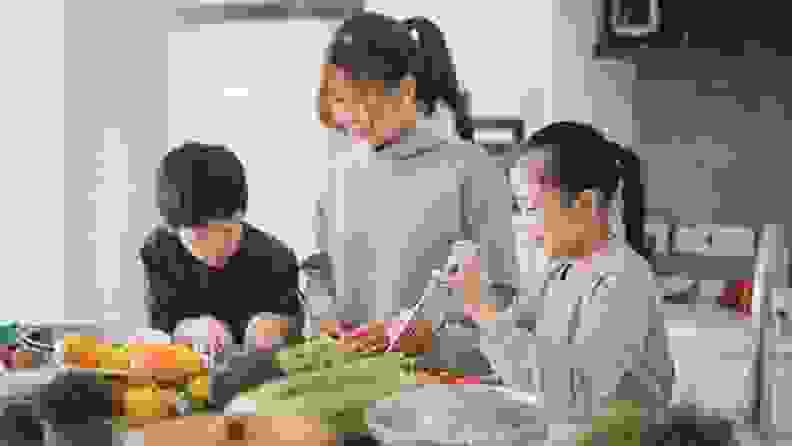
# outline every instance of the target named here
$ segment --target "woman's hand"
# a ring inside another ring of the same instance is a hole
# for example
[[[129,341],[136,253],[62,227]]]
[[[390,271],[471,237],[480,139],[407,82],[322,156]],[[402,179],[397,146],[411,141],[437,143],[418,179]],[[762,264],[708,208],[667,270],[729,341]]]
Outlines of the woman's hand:
[[[339,338],[339,322],[336,320],[320,320],[320,334],[326,336],[334,338]]]

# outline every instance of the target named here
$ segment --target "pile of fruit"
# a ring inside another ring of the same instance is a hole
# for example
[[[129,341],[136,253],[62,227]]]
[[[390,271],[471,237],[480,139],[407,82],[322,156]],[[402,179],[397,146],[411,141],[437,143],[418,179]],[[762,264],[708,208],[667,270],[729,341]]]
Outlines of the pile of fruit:
[[[166,417],[176,415],[187,406],[193,409],[203,409],[209,402],[209,376],[202,355],[185,345],[155,344],[112,344],[100,342],[93,336],[69,336],[64,338],[63,349],[64,367],[94,370],[113,385],[114,415],[129,426],[140,425]]]

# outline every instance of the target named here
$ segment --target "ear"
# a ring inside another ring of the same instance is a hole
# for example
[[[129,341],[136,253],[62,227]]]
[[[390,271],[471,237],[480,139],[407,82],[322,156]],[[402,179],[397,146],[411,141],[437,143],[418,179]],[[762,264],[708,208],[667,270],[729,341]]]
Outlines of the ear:
[[[411,78],[407,78],[400,81],[400,96],[404,105],[415,105],[416,101],[416,89],[417,89],[415,80]]]
[[[586,190],[579,193],[574,203],[574,208],[582,210],[591,210],[595,208],[597,204],[597,192],[592,190]]]

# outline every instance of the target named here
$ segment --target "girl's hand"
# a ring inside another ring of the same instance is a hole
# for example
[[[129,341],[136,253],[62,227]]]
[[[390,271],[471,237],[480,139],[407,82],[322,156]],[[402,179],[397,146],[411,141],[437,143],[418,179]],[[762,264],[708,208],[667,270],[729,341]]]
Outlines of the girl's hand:
[[[407,327],[403,330],[401,335],[398,340],[397,347],[400,352],[412,354],[424,353],[431,350],[433,335],[432,323],[428,320],[412,320]],[[399,324],[407,323],[404,321],[396,321],[390,328],[389,338],[392,340],[398,333]]]
[[[386,328],[387,324],[383,321],[373,321],[368,324],[355,330],[349,334],[341,337],[340,342],[344,351],[365,352],[384,352],[388,344],[388,340]]]

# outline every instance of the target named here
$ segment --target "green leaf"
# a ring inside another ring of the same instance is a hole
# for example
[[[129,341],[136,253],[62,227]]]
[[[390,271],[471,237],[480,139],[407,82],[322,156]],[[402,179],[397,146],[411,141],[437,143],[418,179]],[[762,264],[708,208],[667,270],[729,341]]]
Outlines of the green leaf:
[[[119,432],[128,432],[128,419],[124,416],[112,417],[112,426],[114,431]]]

